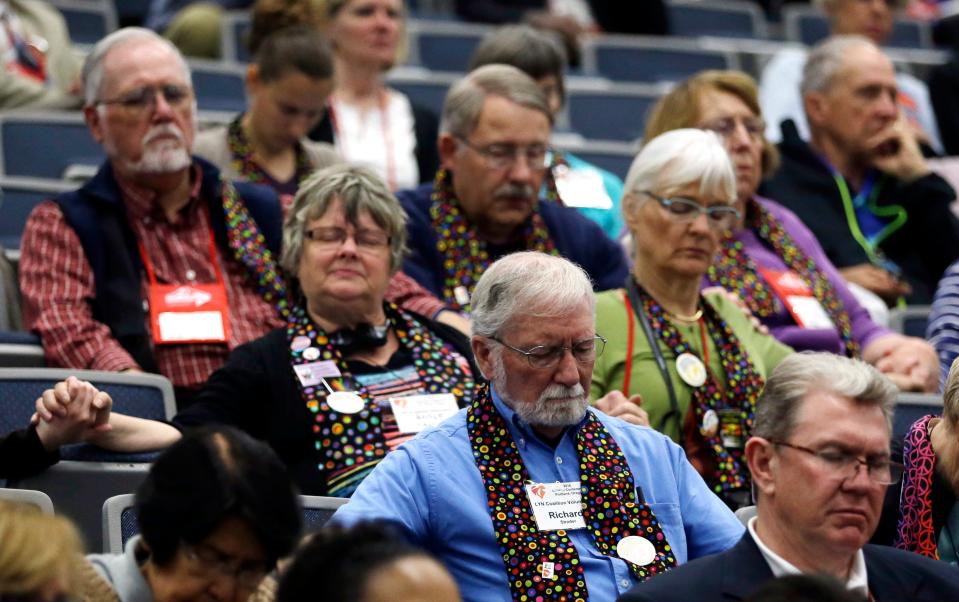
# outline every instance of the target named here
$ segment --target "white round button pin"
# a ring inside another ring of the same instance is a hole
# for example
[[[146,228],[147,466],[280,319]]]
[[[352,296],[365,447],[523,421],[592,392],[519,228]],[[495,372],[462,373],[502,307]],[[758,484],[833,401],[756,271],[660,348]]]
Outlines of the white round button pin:
[[[300,351],[304,350],[310,346],[311,340],[306,336],[300,335],[293,338],[291,342],[291,349],[294,351]]]
[[[653,562],[656,556],[656,550],[653,544],[645,538],[640,536],[626,536],[617,543],[616,548],[617,555],[621,558],[639,566],[645,566]]]
[[[717,413],[711,409],[704,412],[702,423],[700,429],[701,434],[705,437],[712,437],[717,434],[719,425],[719,419]]]
[[[320,350],[315,347],[308,347],[303,351],[302,356],[305,360],[310,361],[314,361],[320,357]]]
[[[704,384],[706,380],[706,370],[702,361],[696,356],[690,353],[683,353],[676,357],[676,369],[681,379],[688,385],[692,387],[698,387]]]
[[[339,391],[328,394],[326,402],[330,408],[339,413],[346,414],[354,414],[360,412],[365,405],[363,400],[357,393],[346,391]]]

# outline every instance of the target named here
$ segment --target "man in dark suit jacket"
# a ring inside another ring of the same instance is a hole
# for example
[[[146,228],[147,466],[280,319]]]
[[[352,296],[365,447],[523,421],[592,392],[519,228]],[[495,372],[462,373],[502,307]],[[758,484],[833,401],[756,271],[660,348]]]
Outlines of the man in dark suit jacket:
[[[889,462],[889,414],[897,389],[886,377],[861,361],[823,353],[801,353],[786,359],[774,370],[757,405],[753,433],[744,449],[757,495],[757,516],[749,520],[747,533],[731,550],[694,561],[641,584],[620,598],[620,602],[717,601],[744,600],[771,578],[792,574],[829,574],[841,580],[853,593],[876,602],[959,600],[959,569],[901,550],[866,544],[875,529],[887,485],[898,480],[902,469]]]

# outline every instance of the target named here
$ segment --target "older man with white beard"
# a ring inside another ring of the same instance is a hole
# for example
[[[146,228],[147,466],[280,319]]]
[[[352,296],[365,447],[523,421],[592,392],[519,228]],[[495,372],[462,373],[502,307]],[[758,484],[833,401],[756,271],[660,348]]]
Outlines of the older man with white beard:
[[[27,220],[23,238],[20,272],[26,326],[40,334],[49,365],[103,370],[160,372],[172,380],[181,404],[223,363],[230,350],[281,324],[285,287],[276,274],[272,255],[280,246],[281,209],[273,192],[264,188],[225,182],[213,165],[191,157],[197,107],[188,66],[172,44],[147,29],[124,28],[96,43],[83,66],[84,116],[94,138],[103,146],[108,158],[95,177],[79,189],[38,205]]]
[[[333,520],[343,524],[376,517],[396,524],[408,537],[440,558],[455,577],[465,600],[612,600],[635,584],[691,559],[728,549],[742,536],[743,527],[689,464],[682,449],[654,430],[627,422],[641,422],[637,407],[622,398],[603,399],[602,411],[589,407],[587,393],[595,358],[603,352],[604,340],[594,329],[595,302],[590,281],[582,269],[566,260],[534,251],[509,255],[492,264],[479,280],[472,295],[473,349],[477,363],[491,384],[479,388],[470,407],[391,453],[367,478]]]

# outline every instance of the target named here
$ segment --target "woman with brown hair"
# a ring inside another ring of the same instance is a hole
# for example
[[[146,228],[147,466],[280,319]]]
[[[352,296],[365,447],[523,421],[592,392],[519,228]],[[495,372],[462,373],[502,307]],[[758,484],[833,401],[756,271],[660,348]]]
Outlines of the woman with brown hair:
[[[737,185],[736,205],[740,213],[731,235],[725,239],[705,279],[708,284],[721,286],[736,294],[779,340],[799,350],[830,351],[864,359],[884,372],[903,390],[935,391],[938,383],[938,361],[932,346],[920,339],[896,334],[875,323],[854,296],[836,268],[830,262],[815,237],[792,212],[773,201],[756,195],[762,178],[772,173],[778,165],[777,149],[766,140],[755,81],[747,74],[735,71],[704,71],[679,84],[655,105],[646,126],[646,140],[672,129],[694,127],[719,133],[735,166]]]

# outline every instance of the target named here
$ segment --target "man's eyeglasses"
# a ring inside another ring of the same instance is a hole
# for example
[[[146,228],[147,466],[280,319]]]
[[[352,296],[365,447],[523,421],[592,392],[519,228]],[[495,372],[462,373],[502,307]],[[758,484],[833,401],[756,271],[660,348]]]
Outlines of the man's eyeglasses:
[[[190,87],[173,84],[166,84],[161,86],[147,86],[133,90],[115,98],[98,100],[95,104],[110,105],[118,105],[131,114],[141,114],[155,110],[157,103],[157,94],[162,95],[166,103],[173,109],[179,109],[192,99],[192,92]]]
[[[550,150],[546,144],[536,144],[525,146],[498,143],[485,146],[476,146],[464,137],[457,137],[463,144],[484,158],[488,167],[497,170],[502,170],[512,167],[520,156],[524,157],[530,170],[542,171],[547,168],[546,157]]]
[[[902,476],[903,468],[901,464],[891,462],[888,457],[863,458],[856,454],[838,450],[830,450],[818,451],[786,442],[775,440],[769,440],[775,445],[786,447],[811,455],[825,471],[832,473],[835,478],[843,481],[854,478],[858,475],[860,465],[866,466],[867,474],[872,481],[880,485],[890,485],[898,482]]]
[[[357,247],[373,250],[388,246],[390,242],[390,237],[384,230],[358,229],[351,233],[344,228],[336,227],[316,227],[305,231],[306,238],[326,246],[338,246],[343,244],[348,237],[352,237]]]
[[[208,545],[200,544],[195,545],[183,544],[184,553],[192,563],[193,572],[199,576],[206,576],[214,572],[224,577],[234,579],[239,586],[247,590],[255,590],[271,568],[264,563],[243,561],[229,556]]]
[[[705,214],[710,227],[719,230],[729,230],[736,224],[740,217],[740,212],[734,207],[730,205],[717,205],[706,207],[693,200],[682,197],[666,198],[647,190],[641,192],[656,200],[667,212],[672,218],[679,222],[691,222],[698,218],[700,214]]]
[[[555,367],[563,357],[567,350],[571,352],[575,360],[581,364],[588,364],[592,362],[603,353],[607,340],[599,335],[590,338],[575,342],[568,346],[549,346],[541,345],[525,350],[512,346],[495,337],[489,338],[517,353],[525,355],[530,366],[537,369],[543,369]]]
[[[713,120],[703,125],[702,129],[713,131],[726,140],[736,132],[737,125],[741,124],[749,136],[755,140],[762,140],[766,129],[766,123],[761,118],[755,117],[736,118],[730,117]]]

